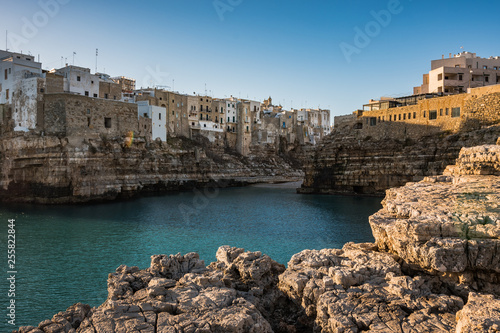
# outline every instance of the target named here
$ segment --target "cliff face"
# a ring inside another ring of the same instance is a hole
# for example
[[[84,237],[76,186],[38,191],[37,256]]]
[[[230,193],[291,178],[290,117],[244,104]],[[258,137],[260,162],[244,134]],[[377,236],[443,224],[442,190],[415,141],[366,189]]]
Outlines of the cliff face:
[[[127,138],[109,140],[98,137],[93,139],[46,137],[26,134],[3,138],[0,144],[0,163],[2,170],[0,182],[0,199],[4,201],[16,201],[49,203],[82,202],[96,200],[111,200],[117,198],[131,196],[141,192],[156,192],[188,189],[197,186],[211,186],[224,187],[259,182],[293,181],[299,180],[303,173],[290,162],[270,152],[262,151],[247,157],[205,147],[185,139],[171,139],[168,143],[156,142],[146,142],[137,138],[131,145]]]
[[[62,332],[68,333],[187,332],[333,332],[390,332],[409,333],[454,332],[459,333],[500,332],[500,275],[498,257],[500,243],[500,145],[462,149],[456,165],[446,169],[446,175],[427,178],[423,181],[388,191],[381,210],[369,219],[377,243],[355,244],[349,243],[340,249],[305,250],[293,256],[286,268],[262,253],[224,246],[217,251],[217,262],[205,266],[196,253],[152,256],[150,268],[144,270],[123,266],[108,276],[108,299],[98,308],[77,304],[34,327],[21,327],[18,333],[39,333]]]
[[[334,133],[325,139],[316,151],[315,156],[305,163],[305,177],[300,193],[355,194],[383,195],[386,189],[401,186],[408,182],[419,181],[427,176],[440,175],[448,165],[454,163],[462,147],[468,147],[485,144],[494,144],[500,133],[500,126],[492,126],[484,129],[450,135],[440,134],[422,138],[417,141],[408,138],[404,142],[393,139],[375,140],[368,138],[361,140],[351,137],[343,137]]]

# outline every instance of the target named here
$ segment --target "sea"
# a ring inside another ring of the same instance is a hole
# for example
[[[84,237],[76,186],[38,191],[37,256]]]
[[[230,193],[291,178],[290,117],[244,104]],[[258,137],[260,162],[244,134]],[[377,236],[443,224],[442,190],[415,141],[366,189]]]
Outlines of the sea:
[[[243,248],[248,251],[260,251],[285,266],[293,255],[305,249],[340,248],[347,242],[374,242],[367,218],[381,208],[381,198],[370,197],[296,194],[297,183],[265,184],[246,187],[221,189],[215,188],[199,189],[187,192],[142,197],[128,200],[94,204],[60,205],[0,204],[2,267],[1,291],[0,332],[8,332],[20,326],[29,325],[33,326],[78,302],[99,306],[107,297],[107,276],[120,265],[137,266],[142,269],[149,267],[151,255],[197,252],[207,265],[216,260],[215,255],[218,248],[223,245]]]

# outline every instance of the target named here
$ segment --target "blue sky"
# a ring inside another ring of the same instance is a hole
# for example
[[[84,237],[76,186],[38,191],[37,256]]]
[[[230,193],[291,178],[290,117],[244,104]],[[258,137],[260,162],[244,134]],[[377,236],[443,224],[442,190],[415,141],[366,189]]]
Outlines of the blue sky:
[[[495,14],[500,13],[500,3],[495,1],[435,1],[417,0],[363,1],[289,0],[285,1],[233,0],[94,1],[68,0],[2,0],[0,15],[1,49],[5,49],[5,30],[9,31],[9,49],[40,56],[44,68],[61,67],[61,56],[64,62],[73,63],[73,51],[75,65],[95,69],[95,49],[99,48],[98,71],[115,76],[122,75],[135,78],[138,86],[154,85],[167,86],[188,94],[208,92],[217,97],[232,96],[262,100],[272,95],[275,104],[280,103],[287,108],[313,107],[330,108],[333,116],[350,113],[372,98],[410,94],[413,86],[421,84],[421,75],[430,69],[430,60],[441,58],[441,54],[458,53],[462,47],[483,57],[500,55],[500,21]],[[362,31],[366,38],[356,38],[356,31]],[[340,45],[351,51],[347,58]]]

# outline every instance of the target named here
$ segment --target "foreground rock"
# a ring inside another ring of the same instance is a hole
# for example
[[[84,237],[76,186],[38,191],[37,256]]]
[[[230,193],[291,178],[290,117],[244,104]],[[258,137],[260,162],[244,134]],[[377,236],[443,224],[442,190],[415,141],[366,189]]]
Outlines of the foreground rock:
[[[469,290],[493,293],[500,293],[500,223],[500,177],[494,176],[500,169],[500,146],[486,146],[462,150],[456,165],[448,168],[446,172],[449,176],[430,177],[421,182],[408,184],[404,187],[389,190],[383,202],[384,208],[370,217],[370,222],[377,245],[382,250],[396,254],[412,269],[435,275],[447,280],[465,296]]]
[[[195,252],[183,256],[179,254],[167,256],[163,255],[153,256],[150,268],[143,270],[133,267],[121,266],[108,277],[108,299],[98,308],[91,309],[86,306],[78,304],[64,312],[56,315],[51,319],[43,322],[37,327],[22,327],[18,332],[72,332],[93,333],[152,332],[160,333],[185,332],[273,332],[273,324],[277,332],[288,323],[278,321],[271,324],[267,319],[286,319],[286,315],[295,316],[297,311],[292,304],[288,305],[285,297],[276,287],[279,274],[286,268],[258,252],[246,252],[242,249],[232,248],[225,246],[220,248],[217,253],[218,261],[206,267]],[[279,305],[284,308],[275,309]]]
[[[310,318],[315,318],[316,331],[327,332],[358,332],[362,331],[385,332],[449,332],[456,328],[455,313],[463,307],[463,299],[452,295],[436,294],[431,289],[439,289],[439,282],[422,277],[409,277],[401,273],[401,267],[390,255],[376,251],[374,244],[346,244],[342,250],[325,250],[315,251],[307,250],[293,256],[285,273],[280,276],[279,287],[292,299],[303,307]]]

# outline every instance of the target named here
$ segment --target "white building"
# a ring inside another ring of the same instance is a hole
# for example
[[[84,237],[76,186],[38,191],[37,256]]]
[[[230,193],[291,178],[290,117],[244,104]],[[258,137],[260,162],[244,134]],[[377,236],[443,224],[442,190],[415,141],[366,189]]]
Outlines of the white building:
[[[69,93],[73,93],[85,96],[97,98],[99,97],[99,76],[91,74],[89,68],[85,68],[76,66],[67,66],[60,69],[55,70],[55,72],[64,76],[64,91]]]
[[[238,100],[235,98],[231,97],[230,99],[226,99],[225,102],[225,117],[226,129],[228,132],[232,132],[236,130],[236,124],[238,121],[238,115],[237,108]]]
[[[12,118],[15,124],[14,131],[26,131],[30,129],[35,129],[37,124],[37,117],[38,103],[43,95],[45,84],[44,77],[46,76],[42,72],[41,63],[34,61],[34,56],[0,50],[0,104],[10,104],[12,107]]]
[[[160,138],[163,141],[167,141],[167,111],[165,107],[161,107],[149,105],[149,101],[137,101],[138,109],[138,116],[152,119],[152,139]]]
[[[26,76],[31,76],[42,75],[41,63],[35,61],[34,57],[30,55],[25,55],[20,53],[16,53],[0,50],[0,104],[11,104],[13,92],[16,88],[16,85],[19,85],[21,80]]]

